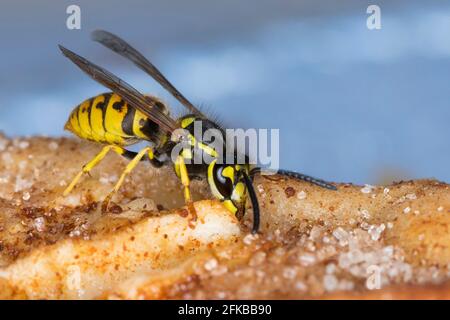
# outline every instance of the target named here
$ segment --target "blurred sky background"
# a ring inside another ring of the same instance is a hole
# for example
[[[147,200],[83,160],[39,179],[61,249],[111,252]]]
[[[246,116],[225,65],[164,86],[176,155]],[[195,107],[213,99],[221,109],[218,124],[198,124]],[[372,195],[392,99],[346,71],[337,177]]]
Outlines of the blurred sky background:
[[[150,58],[181,92],[193,102],[211,109],[228,128],[280,128],[280,166],[330,180],[360,183],[382,183],[400,179],[433,177],[450,183],[450,5],[450,1],[420,1],[306,0],[286,1],[266,0],[244,1],[237,0],[217,1],[198,0],[154,1],[133,0],[127,1],[98,1],[1,0],[0,7],[0,129],[9,136],[44,134],[55,136],[64,135],[63,126],[72,108],[86,98],[107,91],[80,71],[61,55],[57,47],[60,43],[112,71],[145,93],[153,93],[172,104],[175,114],[180,114],[181,108],[159,85],[127,61],[90,40],[90,31],[102,28],[118,34]],[[66,25],[66,9],[71,3],[81,6],[81,30],[67,30]],[[368,4],[380,5],[382,30],[368,30],[366,26]]]

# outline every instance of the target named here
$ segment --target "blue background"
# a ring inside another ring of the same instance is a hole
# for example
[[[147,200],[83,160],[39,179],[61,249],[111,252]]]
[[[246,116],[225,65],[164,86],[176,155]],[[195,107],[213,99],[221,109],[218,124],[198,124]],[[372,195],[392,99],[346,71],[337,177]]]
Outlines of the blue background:
[[[71,109],[86,98],[104,92],[104,88],[89,79],[61,55],[56,45],[60,43],[118,74],[143,92],[155,94],[171,104],[175,114],[181,114],[181,109],[168,94],[151,79],[125,60],[90,40],[89,35],[92,30],[102,28],[119,34],[148,56],[193,103],[205,106],[228,127],[257,128],[280,128],[280,166],[331,180],[361,183],[383,183],[398,179],[433,177],[450,182],[450,125],[450,3],[442,1],[271,1],[265,0],[249,1],[229,0],[220,2],[195,0],[187,1],[1,1],[0,9],[0,130],[11,136],[41,134],[58,136],[64,134],[63,126]],[[67,30],[66,25],[66,9],[71,3],[81,6],[81,30]],[[366,26],[368,4],[377,4],[381,7],[382,30],[368,30]]]

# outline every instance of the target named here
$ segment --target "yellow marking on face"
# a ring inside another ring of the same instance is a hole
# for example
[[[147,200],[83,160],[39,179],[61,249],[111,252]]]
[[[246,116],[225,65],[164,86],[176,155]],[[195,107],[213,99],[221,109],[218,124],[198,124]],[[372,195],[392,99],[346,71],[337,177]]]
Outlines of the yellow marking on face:
[[[224,177],[228,177],[232,182],[234,185],[234,168],[231,166],[227,166],[222,170],[222,174]]]
[[[208,169],[207,177],[210,188],[213,195],[215,197],[220,200],[224,200],[224,196],[218,190],[214,180],[214,172],[213,170],[215,165],[217,161],[217,159],[215,159],[209,164]]]
[[[103,141],[105,138],[105,131],[103,125],[103,112],[101,108],[97,108],[97,105],[102,103],[106,100],[104,95],[99,95],[93,100],[90,115],[90,121],[92,132],[92,138],[98,141]]]
[[[184,128],[188,127],[191,123],[195,121],[195,117],[187,117],[189,118],[184,118],[181,122],[181,127]]]

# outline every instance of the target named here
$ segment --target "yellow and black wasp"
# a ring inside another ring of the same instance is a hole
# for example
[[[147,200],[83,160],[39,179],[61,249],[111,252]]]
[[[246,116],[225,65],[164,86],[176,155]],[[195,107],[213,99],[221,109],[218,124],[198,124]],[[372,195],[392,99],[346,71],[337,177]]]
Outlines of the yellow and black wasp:
[[[176,173],[184,187],[184,197],[189,210],[194,210],[189,187],[191,179],[202,175],[206,177],[213,195],[240,219],[244,216],[247,194],[250,198],[254,215],[252,233],[258,232],[260,221],[259,206],[252,182],[253,178],[261,169],[250,164],[246,156],[244,163],[226,163],[223,154],[218,152],[210,143],[196,136],[194,130],[194,123],[199,122],[205,130],[211,128],[223,133],[223,128],[205,116],[174,87],[150,61],[118,36],[102,30],[93,31],[92,39],[128,59],[152,77],[178,100],[191,113],[178,119],[174,119],[170,116],[168,107],[156,97],[142,94],[130,85],[111,73],[60,45],[61,52],[92,78],[112,91],[91,98],[78,105],[72,112],[64,128],[81,138],[101,143],[105,145],[101,151],[83,167],[65,190],[64,195],[69,194],[84,173],[90,172],[111,150],[131,160],[126,167],[115,186],[103,203],[103,208],[107,210],[107,204],[123,183],[125,178],[141,160],[148,160],[156,167],[168,164],[173,157],[168,157],[178,143],[183,142],[189,148],[182,148],[172,161]],[[325,188],[336,190],[336,187],[324,181],[291,171],[279,170],[279,174],[307,181]],[[214,159],[209,163],[192,164],[190,160],[196,151],[204,152]],[[147,141],[151,144],[138,152],[131,151],[124,148],[140,141]],[[173,134],[183,128],[182,134]],[[236,155],[238,150],[232,150]]]

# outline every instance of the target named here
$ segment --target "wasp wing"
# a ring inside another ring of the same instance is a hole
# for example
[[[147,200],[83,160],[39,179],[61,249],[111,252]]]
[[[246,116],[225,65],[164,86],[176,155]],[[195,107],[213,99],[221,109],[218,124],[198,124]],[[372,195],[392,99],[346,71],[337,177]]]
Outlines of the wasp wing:
[[[121,97],[131,106],[138,110],[147,116],[153,121],[158,124],[163,131],[170,132],[174,131],[178,127],[175,121],[167,115],[161,112],[151,100],[147,98],[130,85],[113,74],[62,46],[58,45],[63,54],[67,57],[94,80],[100,83],[119,95]]]
[[[163,87],[169,92],[183,105],[193,113],[202,116],[204,115],[188,100],[174,87],[156,67],[139,52],[121,38],[109,32],[102,30],[97,30],[92,33],[92,39],[100,43],[111,50],[132,61],[137,66],[152,77]]]

